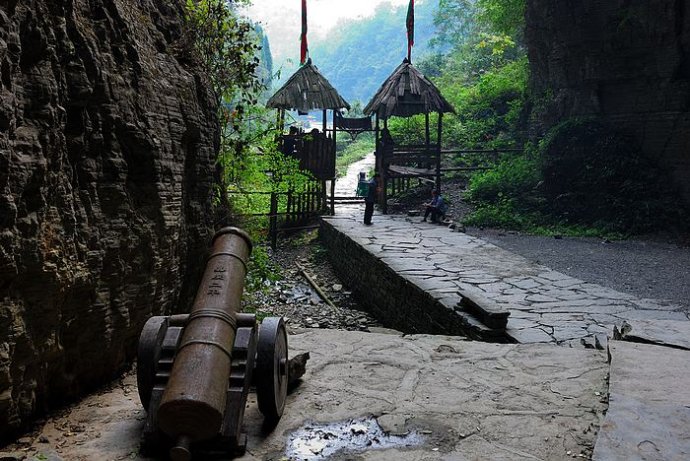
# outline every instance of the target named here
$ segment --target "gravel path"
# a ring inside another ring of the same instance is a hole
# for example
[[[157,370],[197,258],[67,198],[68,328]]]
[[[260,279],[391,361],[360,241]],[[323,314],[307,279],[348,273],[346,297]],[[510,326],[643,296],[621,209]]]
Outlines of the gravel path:
[[[482,230],[471,228],[466,232],[489,242],[570,276],[644,298],[669,300],[686,307],[690,312],[690,247],[654,241],[634,240],[609,242],[591,238],[557,238],[525,235],[514,232],[504,232],[491,229]]]
[[[266,282],[263,291],[246,292],[243,300],[244,308],[252,310],[263,316],[284,316],[290,333],[305,327],[359,331],[369,331],[383,326],[369,314],[361,310],[351,291],[339,280],[324,254],[324,250],[318,242],[316,230],[279,240],[278,248],[272,252],[271,260],[280,269],[281,279],[274,282]],[[321,298],[305,277],[305,272],[333,304],[329,304]]]

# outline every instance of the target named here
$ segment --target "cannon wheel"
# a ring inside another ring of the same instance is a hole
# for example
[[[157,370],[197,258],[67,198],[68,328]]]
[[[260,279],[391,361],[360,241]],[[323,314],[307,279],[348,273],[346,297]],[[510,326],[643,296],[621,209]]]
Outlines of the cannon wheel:
[[[160,346],[167,330],[168,317],[162,316],[153,316],[145,324],[140,335],[138,347],[137,362],[137,381],[139,397],[144,408],[148,411],[156,373],[156,367],[160,353]]]
[[[259,328],[255,374],[257,397],[259,409],[264,416],[266,425],[275,426],[282,416],[287,395],[288,379],[288,348],[286,328],[282,317],[270,317],[264,319]]]

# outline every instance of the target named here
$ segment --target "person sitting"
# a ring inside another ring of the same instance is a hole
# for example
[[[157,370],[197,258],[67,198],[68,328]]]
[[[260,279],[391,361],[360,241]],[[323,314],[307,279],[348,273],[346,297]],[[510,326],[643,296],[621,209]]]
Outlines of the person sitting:
[[[429,215],[431,215],[431,222],[434,223],[438,222],[444,219],[446,210],[446,205],[444,200],[442,196],[436,189],[432,189],[431,193],[432,195],[432,199],[430,203],[425,204],[426,208],[424,217],[422,222],[426,222]]]

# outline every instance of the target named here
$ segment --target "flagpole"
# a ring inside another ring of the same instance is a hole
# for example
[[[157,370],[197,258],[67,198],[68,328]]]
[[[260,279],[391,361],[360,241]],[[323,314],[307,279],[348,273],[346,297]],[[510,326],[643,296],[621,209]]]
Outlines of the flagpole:
[[[406,22],[408,43],[408,52],[407,59],[411,64],[411,54],[412,48],[414,44],[414,0],[410,0],[408,7]]]
[[[308,53],[307,30],[307,5],[306,0],[301,0],[302,10],[302,31],[301,36],[300,59],[300,64],[303,65],[306,63],[306,58]]]

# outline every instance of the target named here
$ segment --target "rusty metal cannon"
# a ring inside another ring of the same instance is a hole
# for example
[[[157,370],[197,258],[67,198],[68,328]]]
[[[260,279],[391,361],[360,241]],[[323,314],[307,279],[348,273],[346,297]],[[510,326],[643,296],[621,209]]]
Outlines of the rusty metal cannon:
[[[256,387],[258,405],[268,425],[275,425],[283,414],[288,387],[288,349],[286,329],[282,318],[267,318],[257,327],[255,315],[240,313],[240,303],[252,244],[248,235],[238,228],[226,227],[215,234],[210,255],[190,314],[152,317],[144,326],[139,340],[137,378],[141,402],[148,412],[144,428],[144,449],[150,453],[168,449],[172,461],[189,461],[194,450],[208,455],[219,454],[240,455],[246,450],[246,435],[241,428],[248,393],[252,384]]]

